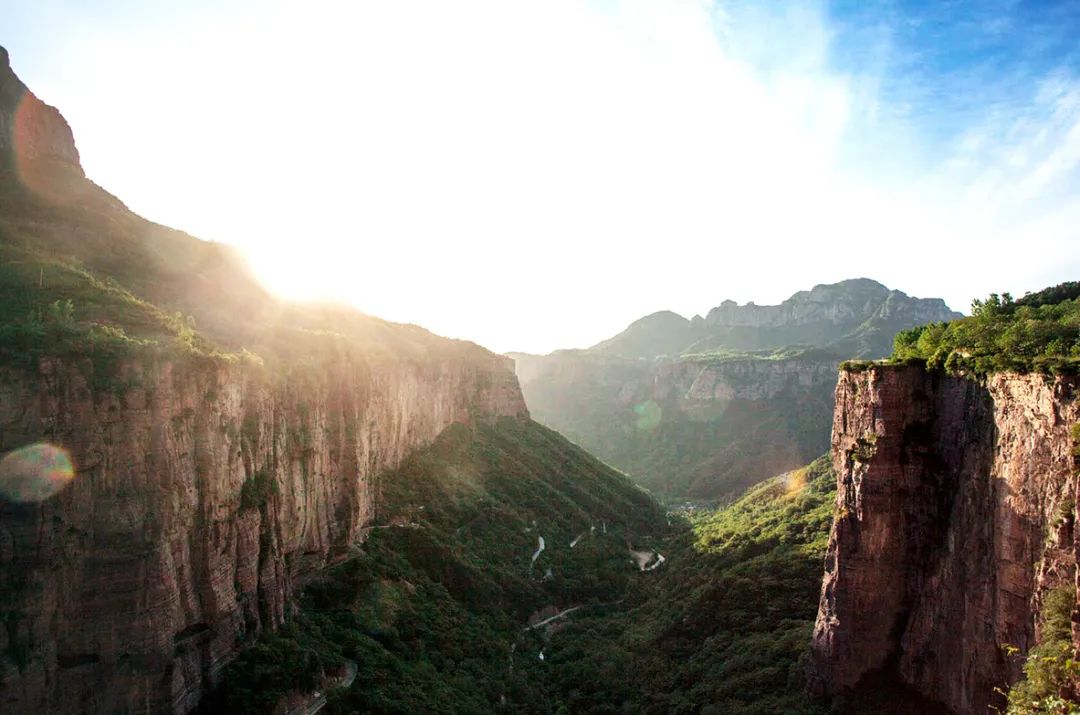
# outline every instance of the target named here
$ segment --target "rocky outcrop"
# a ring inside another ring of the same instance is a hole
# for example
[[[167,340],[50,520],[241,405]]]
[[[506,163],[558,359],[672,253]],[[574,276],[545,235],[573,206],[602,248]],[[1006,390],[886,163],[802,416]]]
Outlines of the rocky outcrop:
[[[44,440],[69,450],[77,475],[61,493],[40,503],[0,503],[0,710],[13,713],[188,712],[225,664],[263,629],[282,623],[293,588],[316,570],[346,555],[370,520],[379,489],[377,475],[453,423],[527,415],[509,360],[448,340],[445,350],[422,359],[331,359],[316,367],[293,369],[286,381],[263,369],[219,362],[156,362],[127,365],[112,391],[94,391],[86,376],[90,364],[46,359],[35,376],[6,370],[0,381],[0,445],[4,450]]]
[[[860,372],[842,372],[836,390],[832,448],[839,489],[812,649],[811,686],[822,694],[857,691],[862,683],[892,681],[957,713],[986,713],[988,705],[1001,705],[1000,689],[1020,678],[1021,659],[1006,657],[1001,646],[1008,643],[1024,653],[1036,642],[1040,603],[1047,589],[1075,582],[1076,544],[1073,533],[1076,480],[1070,428],[1080,420],[1076,378],[1052,378],[1035,375],[995,375],[982,382],[926,372],[919,367],[876,367]]]
[[[909,297],[900,291],[891,291],[878,282],[864,278],[844,281],[835,284],[819,285],[808,291],[799,291],[778,305],[756,305],[752,302],[741,306],[729,299],[709,311],[705,319],[705,325],[763,327],[775,327],[827,323],[841,325],[846,323],[853,327],[884,310],[887,314],[897,310],[908,310],[917,324],[946,319],[955,315],[941,299],[921,299]]]
[[[718,361],[695,361],[687,360],[658,365],[652,389],[654,399],[666,400],[673,399],[680,402],[742,400],[770,400],[780,398],[797,390],[810,389],[829,382],[835,377],[837,362],[819,357],[808,356],[783,359],[734,359]]]
[[[0,46],[0,157],[6,166],[18,166],[24,162],[48,162],[62,165],[82,175],[82,171],[71,128],[57,109],[42,102],[19,79],[11,69],[7,51]]]

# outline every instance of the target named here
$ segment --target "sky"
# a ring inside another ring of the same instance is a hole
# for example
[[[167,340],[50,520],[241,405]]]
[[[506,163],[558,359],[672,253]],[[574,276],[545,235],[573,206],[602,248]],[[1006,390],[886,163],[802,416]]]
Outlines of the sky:
[[[0,37],[20,78],[71,122],[87,174],[147,218],[238,247],[268,286],[289,298],[346,300],[365,312],[475,341],[495,350],[542,352],[597,343],[644,315],[666,308],[690,317],[729,299],[770,304],[816,284],[866,276],[917,297],[941,297],[959,311],[992,292],[1026,293],[1080,275],[1080,2],[931,2],[775,2],[684,0],[314,0],[278,3],[271,0],[99,0],[7,0],[0,8]]]

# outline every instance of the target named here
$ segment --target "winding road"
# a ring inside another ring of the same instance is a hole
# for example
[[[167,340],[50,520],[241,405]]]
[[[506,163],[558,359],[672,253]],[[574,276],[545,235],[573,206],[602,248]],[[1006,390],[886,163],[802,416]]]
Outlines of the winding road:
[[[344,677],[335,685],[329,687],[322,691],[317,691],[311,695],[311,699],[306,705],[301,708],[291,711],[290,715],[314,715],[322,710],[325,706],[327,702],[327,693],[332,690],[341,689],[345,689],[351,686],[357,676],[358,670],[357,662],[346,660],[345,665],[346,672]]]
[[[545,549],[545,541],[543,537],[539,535],[538,540],[538,547],[532,556],[530,564],[530,569],[540,555]]]
[[[560,619],[569,614],[582,608],[583,606],[579,605],[560,612],[555,615],[529,626],[524,627],[522,630],[527,631],[533,630],[547,625],[556,620]]]

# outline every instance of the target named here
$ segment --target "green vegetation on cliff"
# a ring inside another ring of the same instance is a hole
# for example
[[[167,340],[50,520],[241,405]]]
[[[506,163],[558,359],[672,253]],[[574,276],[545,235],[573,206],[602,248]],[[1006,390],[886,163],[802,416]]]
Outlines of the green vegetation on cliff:
[[[974,301],[971,316],[946,323],[933,323],[903,331],[896,336],[892,358],[894,362],[922,362],[930,369],[942,369],[954,373],[965,372],[977,375],[1006,371],[1016,372],[1075,373],[1080,369],[1080,282],[1063,284],[1014,300],[1008,293]]]
[[[92,383],[101,388],[116,378],[119,362],[145,353],[171,357],[234,360],[237,356],[219,350],[195,329],[193,319],[178,312],[170,313],[134,295],[115,280],[98,275],[75,262],[46,254],[35,247],[35,242],[25,238],[0,222],[0,357],[8,365],[36,368],[40,358],[48,356],[88,359],[93,368]]]
[[[1024,677],[1009,689],[1007,715],[1067,715],[1080,713],[1080,706],[1076,701],[1076,683],[1080,676],[1080,663],[1075,661],[1072,639],[1072,611],[1076,601],[1076,588],[1069,582],[1046,592],[1042,609],[1039,643],[1029,651],[1023,665]],[[1015,656],[1017,649],[1006,645],[1006,653]]]

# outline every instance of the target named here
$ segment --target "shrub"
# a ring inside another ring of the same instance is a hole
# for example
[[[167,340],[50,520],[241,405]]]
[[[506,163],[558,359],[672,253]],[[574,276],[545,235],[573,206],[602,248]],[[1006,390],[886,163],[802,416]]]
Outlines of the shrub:
[[[1074,660],[1071,638],[1071,615],[1075,602],[1076,589],[1067,583],[1047,591],[1043,607],[1040,641],[1028,654],[1023,667],[1024,678],[1012,686],[1008,693],[1008,715],[1032,715],[1046,713],[1080,713],[1080,704],[1076,700],[1075,684],[1080,672],[1080,663]]]

